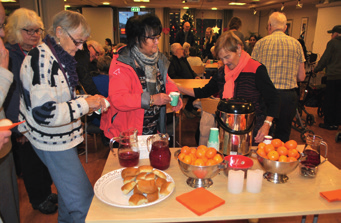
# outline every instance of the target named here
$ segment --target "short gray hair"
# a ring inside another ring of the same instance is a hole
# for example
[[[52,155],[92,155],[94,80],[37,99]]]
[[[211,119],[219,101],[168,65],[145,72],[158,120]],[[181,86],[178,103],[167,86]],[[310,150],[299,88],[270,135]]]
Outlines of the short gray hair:
[[[278,12],[273,12],[270,16],[268,22],[268,24],[271,24],[272,28],[275,29],[279,29],[284,30],[286,28],[287,20],[287,19],[284,13]]]
[[[173,43],[171,46],[171,52],[174,56],[174,54],[178,47],[179,49],[179,47],[182,48],[182,47],[180,43]]]

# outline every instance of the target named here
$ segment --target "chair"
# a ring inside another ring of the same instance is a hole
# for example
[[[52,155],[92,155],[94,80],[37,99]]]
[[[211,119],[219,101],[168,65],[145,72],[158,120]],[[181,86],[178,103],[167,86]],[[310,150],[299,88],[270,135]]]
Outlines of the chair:
[[[94,143],[96,151],[97,151],[97,134],[101,133],[101,129],[97,126],[91,123],[88,123],[87,116],[86,114],[84,119],[85,143],[85,147],[86,163],[88,163],[88,134],[93,136]]]
[[[205,73],[205,66],[201,65],[203,66],[191,66],[192,69],[198,76],[203,77]]]

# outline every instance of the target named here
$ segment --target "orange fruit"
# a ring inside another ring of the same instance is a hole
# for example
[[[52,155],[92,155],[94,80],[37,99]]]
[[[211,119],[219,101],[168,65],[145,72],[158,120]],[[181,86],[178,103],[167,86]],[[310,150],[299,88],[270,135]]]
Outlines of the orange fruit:
[[[181,152],[178,156],[178,159],[182,161],[183,161],[183,159],[186,154]]]
[[[216,154],[213,158],[213,159],[216,163],[217,164],[221,163],[223,160],[223,159],[220,154]]]
[[[280,155],[279,159],[277,160],[280,162],[288,162],[288,157],[285,155]]]
[[[288,157],[293,157],[297,159],[299,156],[299,154],[296,149],[292,149],[288,151]]]
[[[190,152],[190,148],[187,146],[183,146],[181,149],[181,153],[187,154],[187,156]]]
[[[201,159],[199,158],[195,160],[194,165],[197,166],[205,166],[205,162]]]
[[[263,148],[262,149],[258,149],[257,152],[258,155],[264,158],[268,158],[267,157],[266,153]]]
[[[205,153],[205,156],[210,159],[214,157],[217,153],[217,150],[214,148],[211,147],[207,149]]]
[[[191,164],[192,162],[192,157],[189,155],[185,155],[183,159],[183,162],[187,164]]]
[[[265,147],[266,144],[262,142],[258,144],[258,149],[263,149],[264,151]]]
[[[280,147],[281,145],[282,147],[283,142],[279,139],[273,139],[271,142],[272,145],[276,148]]]
[[[288,152],[288,150],[285,146],[282,146],[278,147],[276,151],[277,151],[280,156],[282,155],[287,156]]]
[[[204,157],[206,152],[204,148],[197,148],[196,151],[196,156],[197,158],[201,158]]]
[[[205,156],[201,158],[205,163],[206,164],[208,160],[209,159]]]
[[[208,159],[206,163],[206,166],[211,166],[216,165],[216,162],[212,159]]]
[[[196,148],[190,148],[190,153],[195,155],[196,153]]]
[[[294,157],[288,157],[287,163],[288,162],[293,162],[298,160]]]
[[[196,148],[199,149],[204,149],[206,151],[208,149],[207,146],[203,145],[200,145]]]
[[[294,140],[290,140],[285,143],[285,147],[290,150],[292,149],[296,149],[297,145],[297,142]]]
[[[275,149],[273,145],[271,144],[266,144],[264,150],[266,153],[267,155],[270,151],[274,151]]]
[[[279,159],[279,155],[278,152],[273,150],[274,151],[270,151],[267,155],[268,159],[275,161],[276,161]]]
[[[195,154],[190,153],[189,156],[191,156],[192,162],[194,162],[197,158]]]

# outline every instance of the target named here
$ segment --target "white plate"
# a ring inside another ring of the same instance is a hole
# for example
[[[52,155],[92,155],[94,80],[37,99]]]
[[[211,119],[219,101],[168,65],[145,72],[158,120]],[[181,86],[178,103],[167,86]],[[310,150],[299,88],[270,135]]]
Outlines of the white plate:
[[[153,202],[144,204],[137,206],[129,206],[129,199],[133,192],[132,191],[125,196],[121,190],[121,188],[123,185],[123,180],[121,176],[121,171],[126,168],[122,168],[110,172],[106,174],[99,178],[95,184],[94,188],[94,192],[97,198],[103,202],[109,205],[117,207],[128,208],[137,208],[149,206],[153,205],[160,202],[164,200],[168,197],[173,193],[174,189],[167,195],[165,196],[160,195],[159,199]],[[165,174],[167,178],[166,180],[174,183],[173,179],[170,175],[165,172],[161,171]]]

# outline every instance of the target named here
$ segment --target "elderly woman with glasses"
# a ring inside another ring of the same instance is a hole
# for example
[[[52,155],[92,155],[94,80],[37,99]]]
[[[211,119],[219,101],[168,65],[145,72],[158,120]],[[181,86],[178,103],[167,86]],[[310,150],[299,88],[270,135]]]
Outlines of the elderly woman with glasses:
[[[162,28],[159,18],[150,14],[132,17],[128,19],[126,26],[127,39],[128,43],[126,47],[121,47],[115,55],[114,53],[109,72],[109,94],[108,98],[111,105],[106,113],[102,114],[101,123],[101,128],[104,132],[105,136],[109,138],[119,136],[120,132],[125,131],[130,128],[136,128],[139,135],[155,134],[156,132],[166,133],[166,104],[170,103],[170,98],[168,94],[173,91],[178,91],[177,87],[169,78],[167,72],[169,64],[168,60],[163,54],[159,52],[158,46],[160,35]],[[172,107],[173,111],[181,110],[182,104],[181,98],[177,106]]]
[[[63,11],[55,15],[51,28],[41,44],[32,49],[24,59],[20,73],[20,88],[21,86],[19,121],[27,121],[20,125],[19,129],[31,143],[34,150],[42,161],[47,167],[58,191],[58,203],[59,209],[58,222],[84,222],[93,196],[92,186],[78,157],[76,146],[83,141],[83,130],[80,118],[99,109],[105,110],[106,108],[103,96],[76,97],[75,91],[78,81],[74,56],[77,51],[82,48],[84,43],[90,35],[90,28],[85,19],[81,14],[71,11]]]
[[[40,43],[44,26],[41,19],[36,12],[23,8],[15,10],[8,18],[5,33],[6,48],[9,50],[10,62],[9,70],[12,70],[14,80],[8,93],[4,105],[5,107],[6,117],[12,121],[13,123],[18,122],[20,94],[19,87],[20,89],[20,68],[23,61],[28,52]],[[56,212],[57,208],[57,195],[51,193],[51,188],[52,182],[51,177],[46,167],[35,153],[30,143],[25,136],[20,133],[17,128],[12,128],[12,146],[17,169],[17,174],[22,174],[26,190],[32,207],[45,214],[50,214]]]

